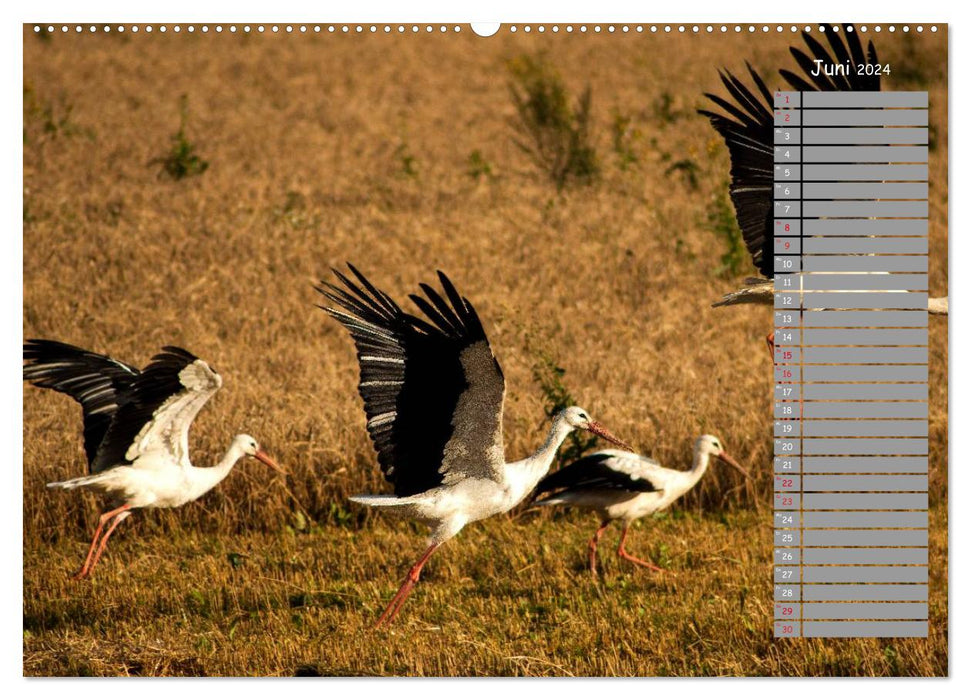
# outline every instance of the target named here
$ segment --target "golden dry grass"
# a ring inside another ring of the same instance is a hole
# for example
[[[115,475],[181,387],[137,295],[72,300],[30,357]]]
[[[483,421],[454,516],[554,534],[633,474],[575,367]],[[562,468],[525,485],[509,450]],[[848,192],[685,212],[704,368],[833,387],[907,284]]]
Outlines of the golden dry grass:
[[[175,512],[139,514],[123,525],[93,583],[78,585],[64,578],[82,555],[98,511],[95,499],[46,491],[44,483],[84,472],[77,410],[66,397],[27,388],[24,400],[25,674],[290,674],[300,669],[343,674],[757,674],[940,675],[946,673],[947,328],[934,321],[931,350],[931,498],[934,506],[933,635],[928,641],[772,642],[770,545],[767,506],[770,484],[772,379],[762,339],[773,321],[769,309],[708,307],[736,283],[710,274],[724,244],[709,229],[707,212],[727,184],[727,154],[706,120],[696,114],[722,65],[740,71],[746,57],[765,75],[791,62],[786,49],[792,37],[593,36],[390,36],[70,35],[41,40],[26,31],[24,78],[24,337],[56,337],[142,365],[163,344],[181,344],[218,367],[226,387],[197,420],[191,440],[196,464],[215,460],[235,432],[250,431],[291,471],[285,483],[250,462],[200,502]],[[442,268],[477,306],[507,376],[506,437],[510,457],[530,452],[544,434],[543,398],[531,377],[537,351],[545,350],[567,369],[566,381],[579,402],[621,436],[666,463],[685,465],[694,436],[713,431],[758,477],[753,493],[741,493],[733,476],[713,471],[672,517],[644,527],[635,546],[672,558],[673,581],[609,565],[600,585],[577,570],[590,523],[579,516],[503,519],[470,528],[436,557],[393,636],[364,630],[422,544],[419,529],[381,521],[347,505],[347,494],[385,489],[363,427],[353,350],[345,332],[318,310],[312,284],[348,259],[399,299]],[[590,82],[604,175],[598,184],[556,192],[513,143],[506,61],[543,50],[576,95]],[[929,90],[936,146],[931,153],[931,285],[933,295],[947,294],[946,35],[879,36],[881,59],[920,69],[888,87]],[[187,136],[210,166],[203,175],[174,182],[158,173],[176,131],[182,94],[188,98]],[[606,129],[614,109],[632,118],[637,164],[621,169]],[[684,157],[699,165],[697,187],[667,168]],[[476,179],[467,172],[476,150],[493,173]],[[230,551],[248,555],[238,570],[226,563]]]

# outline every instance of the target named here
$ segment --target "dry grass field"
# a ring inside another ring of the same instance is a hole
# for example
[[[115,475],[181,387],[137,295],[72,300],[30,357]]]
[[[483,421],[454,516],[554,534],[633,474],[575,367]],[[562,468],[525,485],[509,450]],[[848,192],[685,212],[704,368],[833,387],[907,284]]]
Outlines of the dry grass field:
[[[947,675],[947,326],[931,320],[931,637],[926,640],[773,640],[771,632],[771,364],[762,342],[773,321],[769,308],[709,308],[743,276],[715,274],[727,245],[711,225],[728,182],[728,154],[706,120],[695,113],[718,84],[717,68],[743,69],[746,58],[776,85],[776,68],[795,66],[786,49],[796,36],[509,35],[481,38],[462,33],[406,35],[36,35],[24,29],[24,337],[60,338],[141,366],[164,344],[179,344],[214,364],[226,385],[196,421],[191,440],[195,464],[215,463],[236,432],[253,433],[291,474],[285,479],[247,461],[212,493],[179,511],[138,513],[122,526],[92,582],[71,581],[100,513],[96,498],[48,491],[43,484],[84,473],[78,409],[66,396],[24,389],[24,674],[33,675]],[[581,405],[637,448],[672,466],[687,466],[694,437],[714,432],[757,479],[748,489],[717,466],[671,513],[635,528],[629,548],[655,558],[676,577],[631,570],[607,550],[599,581],[582,570],[584,546],[596,521],[583,515],[519,513],[470,526],[435,556],[392,632],[368,630],[424,542],[420,527],[379,518],[345,500],[350,493],[386,491],[364,428],[353,348],[344,330],[318,310],[312,284],[348,259],[399,300],[442,268],[477,307],[507,378],[505,430],[509,457],[531,453],[545,434],[544,398],[533,373],[544,354],[566,369],[563,381]],[[601,163],[599,179],[558,190],[517,145],[510,62],[541,55],[562,74],[572,97],[591,85],[592,137]],[[947,295],[947,116],[946,34],[876,37],[881,59],[894,65],[888,88],[929,90],[931,108],[931,294]],[[164,171],[185,105],[184,139],[206,171],[175,180]]]

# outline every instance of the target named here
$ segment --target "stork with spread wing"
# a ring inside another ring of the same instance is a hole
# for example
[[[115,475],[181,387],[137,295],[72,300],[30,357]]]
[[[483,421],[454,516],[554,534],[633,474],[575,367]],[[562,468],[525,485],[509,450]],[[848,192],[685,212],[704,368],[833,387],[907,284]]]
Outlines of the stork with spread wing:
[[[24,379],[37,386],[68,394],[82,405],[85,449],[89,466],[89,475],[51,484],[47,487],[71,490],[80,488],[108,494],[113,506],[101,516],[86,557],[75,578],[90,577],[104,551],[109,537],[134,509],[177,507],[201,497],[224,479],[242,456],[251,456],[281,472],[280,468],[259,446],[254,438],[244,434],[235,437],[220,463],[210,468],[197,468],[188,461],[188,431],[199,410],[222,387],[222,378],[205,362],[181,348],[166,346],[143,371],[117,360],[53,340],[28,340],[24,345]]]
[[[359,388],[367,418],[367,427],[385,477],[393,486],[395,495],[361,495],[351,500],[397,515],[416,519],[431,527],[430,542],[375,625],[390,624],[419,579],[420,571],[436,549],[459,532],[466,524],[508,511],[524,499],[548,471],[560,445],[574,429],[585,429],[615,444],[624,445],[580,407],[569,407],[556,416],[546,441],[533,456],[508,464],[505,459],[502,426],[505,380],[476,311],[442,272],[437,273],[445,296],[426,284],[420,285],[425,296],[410,295],[425,319],[404,312],[390,296],[375,287],[363,274],[349,264],[354,279],[335,270],[340,286],[324,282],[317,289],[335,306],[321,307],[348,329],[355,344],[360,368]]]

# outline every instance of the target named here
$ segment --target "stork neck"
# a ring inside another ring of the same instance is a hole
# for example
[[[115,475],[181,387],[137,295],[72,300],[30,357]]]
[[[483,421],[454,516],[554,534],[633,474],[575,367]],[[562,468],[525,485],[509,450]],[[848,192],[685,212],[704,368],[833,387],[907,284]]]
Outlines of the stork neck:
[[[207,468],[194,468],[193,474],[194,498],[201,496],[213,488],[226,478],[241,457],[245,454],[242,448],[238,447],[234,442],[226,452],[221,460],[215,466]]]
[[[711,454],[707,451],[703,449],[696,449],[693,459],[692,469],[689,472],[689,477],[690,487],[695,485],[702,477],[706,471],[710,463],[711,458]]]
[[[542,464],[542,472],[540,476],[546,473],[554,460],[558,450],[566,438],[574,429],[562,416],[558,416],[555,420],[550,430],[544,443],[528,460],[538,466]]]

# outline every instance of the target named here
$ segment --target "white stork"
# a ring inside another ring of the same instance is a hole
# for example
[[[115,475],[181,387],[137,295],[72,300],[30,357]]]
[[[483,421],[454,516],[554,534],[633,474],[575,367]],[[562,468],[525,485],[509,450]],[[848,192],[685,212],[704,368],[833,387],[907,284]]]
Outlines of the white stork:
[[[201,497],[224,479],[243,455],[252,456],[277,471],[284,472],[248,434],[236,435],[220,463],[210,469],[191,466],[188,455],[188,430],[197,413],[222,385],[222,379],[208,364],[181,348],[167,346],[141,371],[120,361],[61,342],[35,339],[24,343],[24,379],[37,386],[65,393],[80,403],[83,411],[84,443],[90,471],[88,476],[47,484],[48,488],[84,489],[107,494],[112,507],[101,516],[82,568],[74,576],[77,580],[91,575],[114,529],[136,509],[177,507]]]
[[[508,511],[525,498],[547,472],[563,440],[576,428],[587,430],[615,444],[625,445],[579,407],[570,407],[556,416],[545,443],[531,457],[511,463],[505,461],[502,425],[505,379],[475,310],[441,271],[438,275],[445,298],[428,285],[420,285],[426,297],[410,296],[428,320],[404,312],[391,297],[378,289],[352,266],[348,265],[357,282],[334,270],[343,287],[324,282],[316,289],[337,307],[321,307],[348,329],[355,343],[360,367],[359,391],[363,399],[369,432],[384,476],[393,486],[395,495],[359,495],[350,500],[396,515],[419,520],[431,528],[429,543],[374,626],[391,623],[418,580],[423,566],[435,551],[467,524]]]
[[[653,563],[634,557],[626,551],[625,544],[629,528],[633,521],[664,509],[697,484],[706,471],[713,456],[729,464],[748,479],[749,475],[723,448],[718,438],[712,435],[702,435],[695,443],[693,465],[690,470],[682,471],[665,468],[655,461],[631,452],[608,450],[588,455],[545,477],[537,486],[537,495],[550,494],[533,504],[537,506],[566,505],[594,511],[600,516],[601,524],[589,543],[589,566],[592,573],[596,573],[596,551],[601,536],[612,521],[621,519],[623,526],[617,554],[628,561],[655,571],[665,571]]]
[[[731,165],[730,195],[746,247],[761,277],[747,278],[743,287],[711,305],[716,307],[740,304],[774,305],[774,275],[775,235],[773,214],[774,158],[774,96],[757,72],[748,64],[748,71],[757,88],[759,97],[731,72],[719,73],[732,101],[710,93],[704,95],[728,114],[700,110],[724,140],[729,150]],[[843,32],[825,31],[832,53],[805,31],[803,37],[813,57],[794,47],[789,50],[804,73],[804,78],[784,69],[779,74],[797,91],[880,91],[881,75],[858,75],[855,66],[866,63],[875,64],[879,61],[873,44],[869,41],[865,55],[857,32],[845,25]],[[849,64],[853,67],[846,76],[812,75],[815,59],[829,65],[834,63]],[[928,312],[933,315],[948,315],[948,297],[928,299]],[[774,332],[766,337],[770,353],[774,355]],[[846,44],[841,40],[840,35],[846,36]]]

